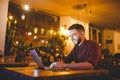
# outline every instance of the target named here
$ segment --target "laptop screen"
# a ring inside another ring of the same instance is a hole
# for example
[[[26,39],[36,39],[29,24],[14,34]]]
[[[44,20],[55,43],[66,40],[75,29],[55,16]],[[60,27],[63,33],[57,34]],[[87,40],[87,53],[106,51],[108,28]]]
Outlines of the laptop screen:
[[[31,54],[33,57],[33,58],[37,64],[39,68],[44,69],[44,65],[43,65],[42,61],[40,61],[39,57],[35,49],[31,50],[30,49]]]
[[[39,57],[35,49],[31,50],[30,49],[31,54],[33,57],[38,66],[38,69],[51,70],[55,72],[58,71],[68,71],[70,69],[62,68],[55,68],[45,67],[42,62],[43,61],[40,61]]]

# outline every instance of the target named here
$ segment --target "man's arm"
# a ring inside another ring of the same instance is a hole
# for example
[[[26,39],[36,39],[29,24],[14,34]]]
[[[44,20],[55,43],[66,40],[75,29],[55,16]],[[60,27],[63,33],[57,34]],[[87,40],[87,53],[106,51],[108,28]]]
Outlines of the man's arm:
[[[90,70],[94,69],[94,67],[91,63],[85,62],[75,63],[71,63],[67,64],[65,63],[55,62],[51,64],[50,67],[53,68],[64,68],[77,69],[83,69]]]
[[[78,63],[68,64],[64,64],[65,69],[66,68],[75,69],[90,69],[88,70],[94,69],[94,67],[91,63],[85,62],[82,62]]]

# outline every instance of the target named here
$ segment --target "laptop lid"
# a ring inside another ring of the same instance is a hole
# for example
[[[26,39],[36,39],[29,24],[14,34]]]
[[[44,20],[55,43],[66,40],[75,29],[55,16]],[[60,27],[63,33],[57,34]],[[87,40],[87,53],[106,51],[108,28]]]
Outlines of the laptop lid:
[[[59,71],[69,71],[69,69],[67,68],[55,68],[45,67],[43,63],[41,62],[43,61],[40,61],[39,57],[35,49],[31,50],[30,49],[31,54],[33,57],[38,66],[37,70],[38,69],[49,70],[51,70],[54,72]]]
[[[45,69],[45,67],[42,62],[43,61],[40,61],[39,57],[35,49],[31,50],[30,49],[31,54],[33,57],[33,58],[37,64],[40,69]]]

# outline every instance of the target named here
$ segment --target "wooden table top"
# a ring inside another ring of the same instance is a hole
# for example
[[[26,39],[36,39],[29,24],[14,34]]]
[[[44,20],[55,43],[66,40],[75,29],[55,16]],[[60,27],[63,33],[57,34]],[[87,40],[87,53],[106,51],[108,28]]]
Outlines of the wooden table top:
[[[104,69],[96,70],[72,70],[62,71],[58,71],[44,70],[39,70],[34,67],[15,67],[13,68],[6,68],[6,69],[14,72],[19,73],[23,75],[24,75],[37,79],[37,78],[41,79],[45,79],[46,80],[47,77],[48,80],[52,79],[51,80],[56,78],[57,80],[57,78],[62,79],[68,78],[66,79],[73,78],[85,77],[96,76],[106,75],[110,72],[107,70],[102,70]]]
[[[28,63],[24,63],[16,62],[18,63],[12,62],[13,63],[8,62],[10,63],[7,62],[5,63],[0,63],[0,67],[25,67],[29,65]]]

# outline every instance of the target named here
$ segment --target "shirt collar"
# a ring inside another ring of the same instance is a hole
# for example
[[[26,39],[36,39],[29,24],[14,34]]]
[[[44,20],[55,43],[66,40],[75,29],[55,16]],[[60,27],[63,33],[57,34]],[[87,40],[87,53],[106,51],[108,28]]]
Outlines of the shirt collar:
[[[80,45],[87,39],[85,39],[79,43],[78,46],[82,46]]]

